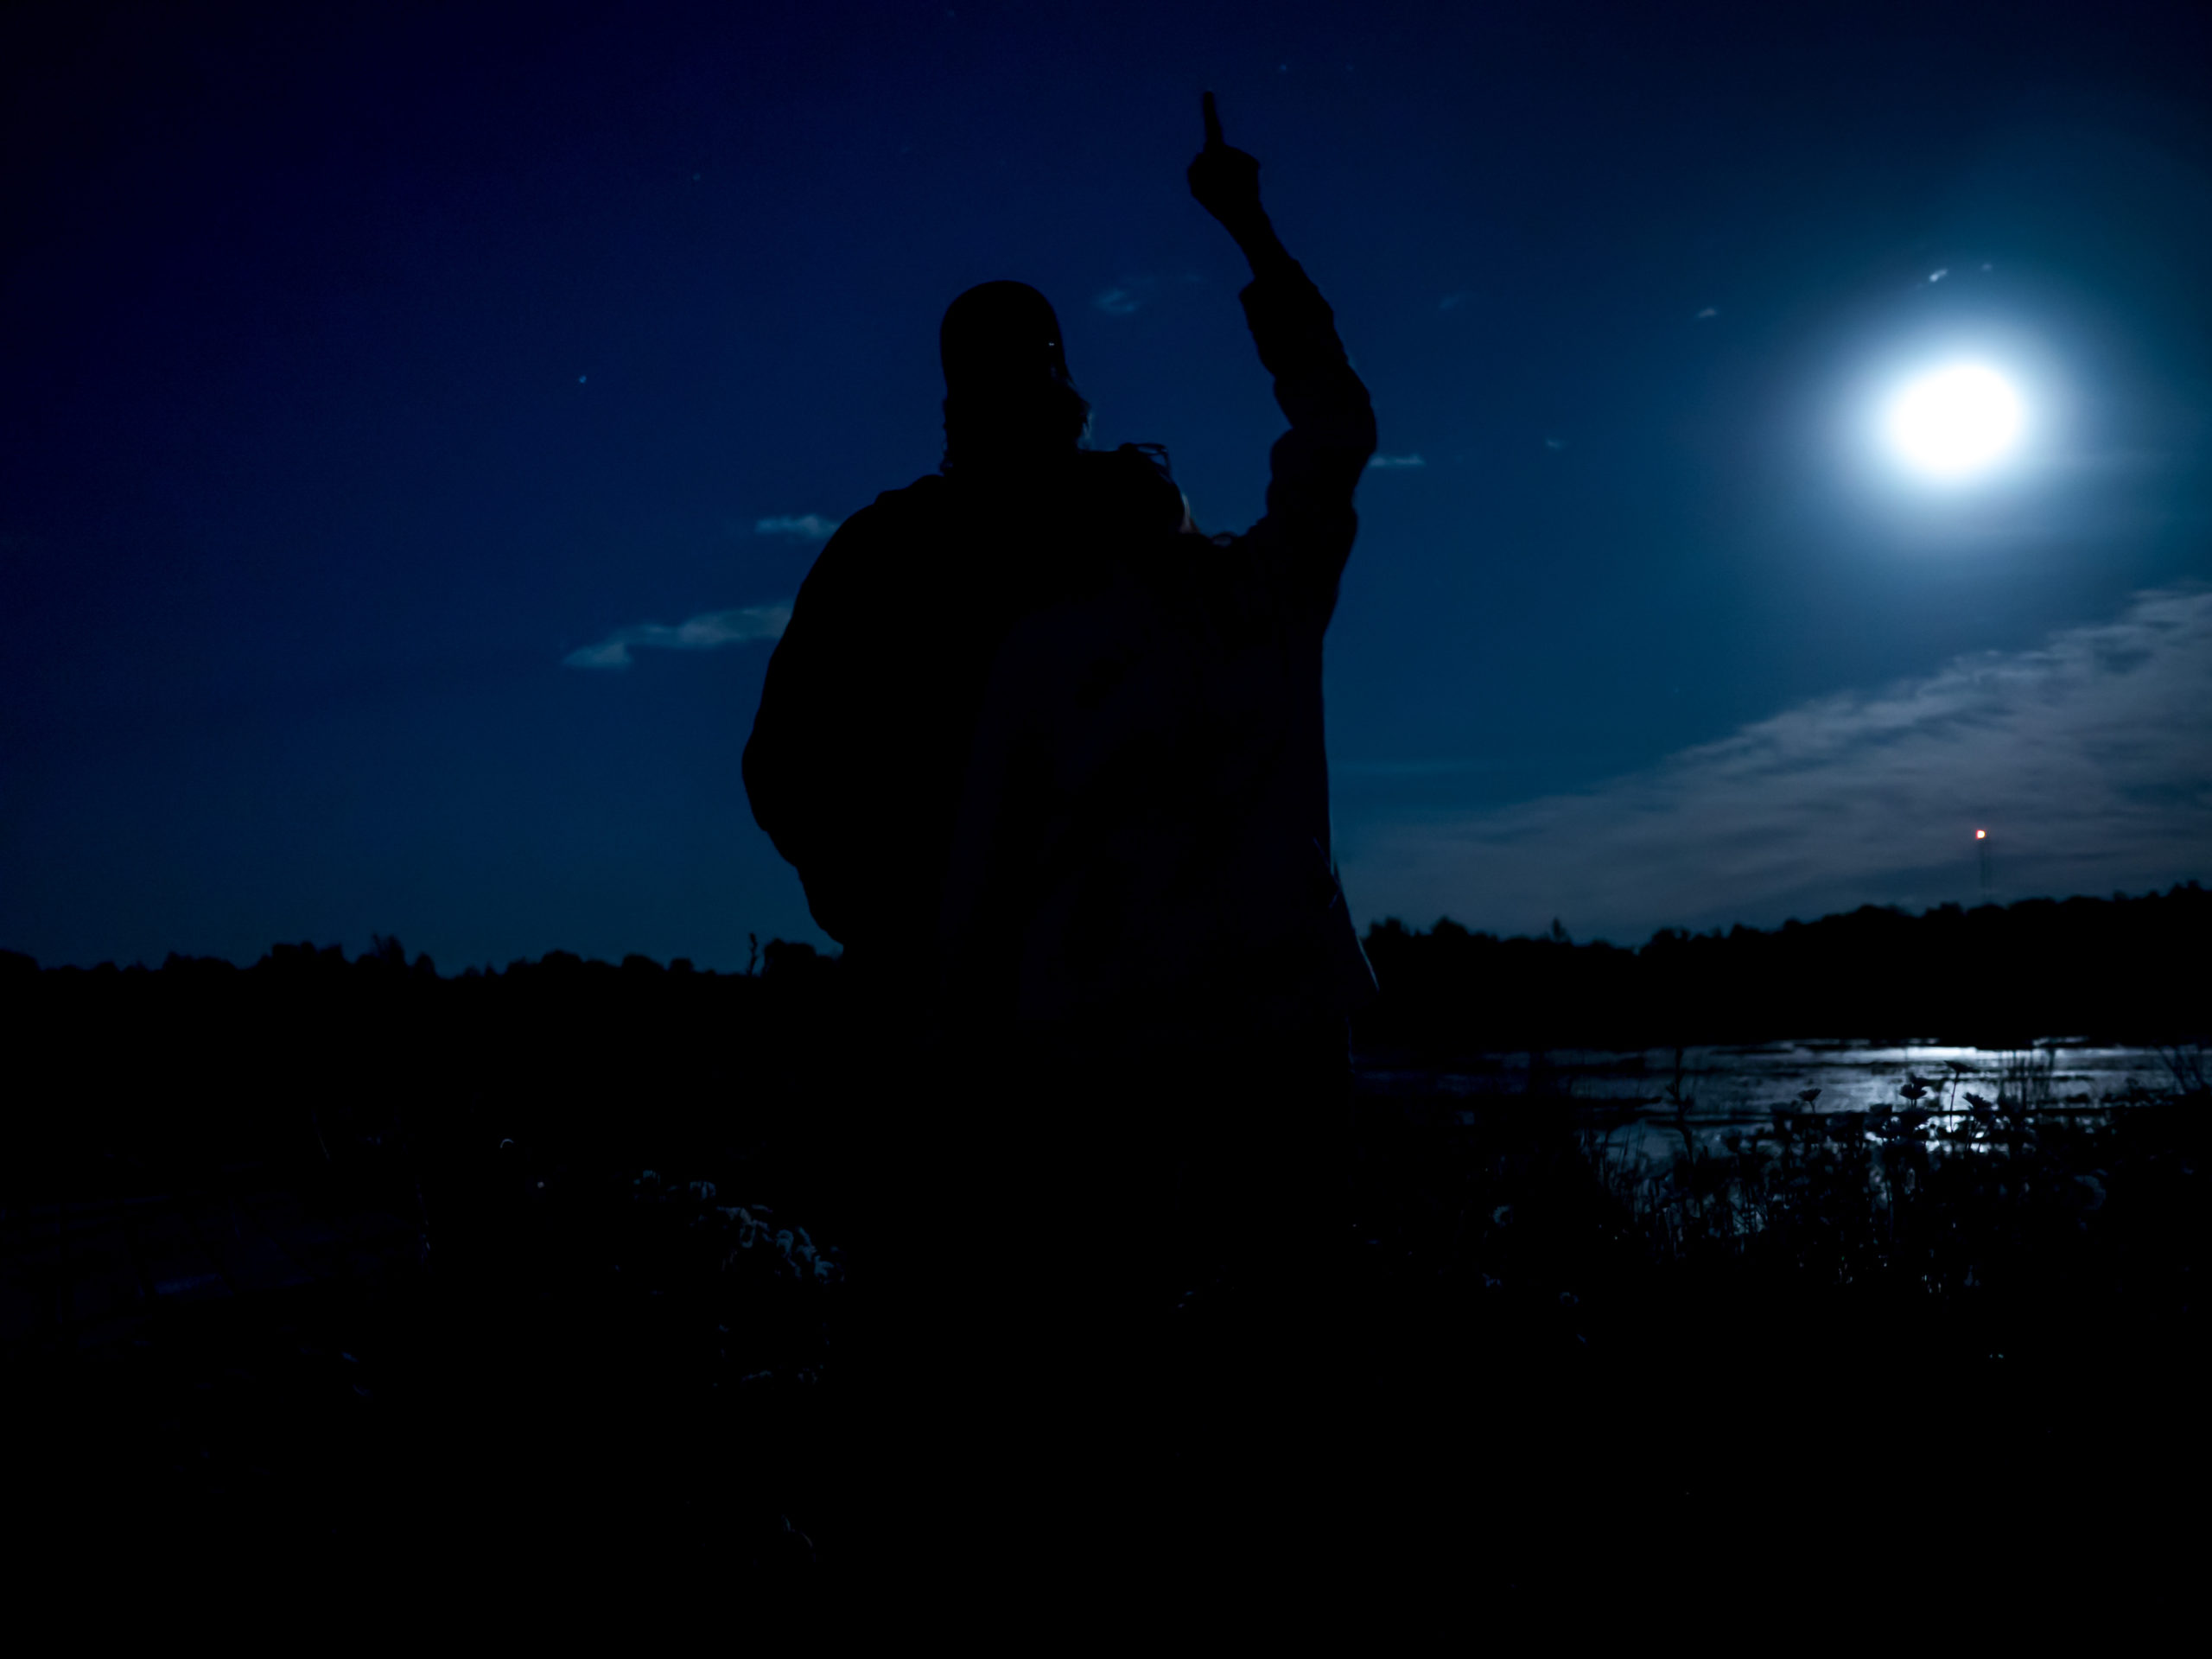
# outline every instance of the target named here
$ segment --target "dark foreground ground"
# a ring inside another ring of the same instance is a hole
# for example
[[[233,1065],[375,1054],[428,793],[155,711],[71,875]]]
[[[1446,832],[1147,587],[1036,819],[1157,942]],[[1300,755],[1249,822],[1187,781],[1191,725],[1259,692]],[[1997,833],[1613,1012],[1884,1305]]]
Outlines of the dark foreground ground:
[[[1128,1457],[1090,1458],[1115,1403],[1011,1437],[1009,1471],[940,1444],[907,1476],[886,1446],[955,1434],[952,1400],[1006,1423],[1023,1387],[998,1375],[916,1382],[886,1350],[866,1262],[842,1247],[837,1164],[817,1146],[722,1148],[645,1179],[636,1163],[478,1135],[423,1154],[357,1117],[252,1159],[19,1165],[0,1234],[0,1303],[16,1565],[92,1563],[125,1584],[170,1564],[263,1584],[327,1568],[359,1586],[450,1571],[485,1586],[569,1580],[653,1598],[701,1592],[811,1605],[826,1618],[915,1593],[981,1608],[1020,1597],[1060,1535],[1081,1540],[1068,1570],[1116,1601],[1172,1589],[1279,1604],[1427,1590],[1484,1609],[1652,1605],[1688,1620],[1771,1597],[1802,1604],[1930,1593],[2028,1608],[2064,1594],[2133,1605],[2200,1582],[2205,1406],[2201,1335],[2204,1132],[2212,1100],[2138,1106],[2101,1135],[2034,1114],[1871,1141],[1862,1122],[1761,1136],[1726,1161],[1637,1173],[1602,1167],[1558,1102],[1495,1102],[1470,1126],[1401,1102],[1363,1102],[1344,1275],[1293,1343],[1320,1381],[1289,1410],[1279,1374],[1250,1363],[1238,1294],[1213,1285],[1160,1319],[1160,1419]],[[974,1213],[910,1241],[947,1280],[987,1281],[1009,1242]],[[881,1429],[890,1397],[922,1402],[918,1420]]]

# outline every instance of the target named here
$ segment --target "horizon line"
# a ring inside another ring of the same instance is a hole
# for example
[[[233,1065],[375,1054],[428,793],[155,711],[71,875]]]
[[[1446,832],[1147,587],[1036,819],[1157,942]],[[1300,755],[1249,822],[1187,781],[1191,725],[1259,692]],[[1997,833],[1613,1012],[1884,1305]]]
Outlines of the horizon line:
[[[1700,931],[1680,926],[1658,927],[1642,944],[1616,945],[1603,936],[1578,942],[1570,931],[1504,934],[1458,922],[1442,913],[1426,929],[1408,926],[1401,917],[1387,916],[1372,919],[1359,938],[1363,942],[1386,928],[1414,938],[1431,937],[1447,926],[1472,938],[1564,944],[1573,949],[1605,948],[1635,954],[1661,939],[1725,939],[1738,933],[1772,934],[1873,912],[1916,918],[1952,910],[1967,916],[1987,910],[2011,910],[2024,905],[2111,904],[2145,902],[2202,889],[2200,879],[2192,878],[2162,889],[2153,887],[2139,895],[2126,893],[2026,895],[2001,902],[1991,899],[1968,907],[1957,900],[1942,901],[1916,911],[1895,903],[1866,902],[1849,910],[1831,911],[1808,921],[1793,916],[1770,927],[1756,927],[1739,922]],[[158,966],[149,966],[142,956],[125,966],[109,957],[88,966],[70,963],[42,963],[32,954],[0,945],[0,973],[22,973],[26,962],[33,972],[159,972],[173,963],[189,964],[219,963],[238,971],[251,971],[282,951],[323,956],[336,952],[340,962],[351,966],[381,955],[378,935],[372,934],[372,945],[348,959],[342,941],[319,946],[311,940],[275,942],[251,963],[242,963],[220,955],[190,956],[171,950]],[[492,976],[561,957],[619,969],[633,961],[645,963],[657,971],[738,977],[752,976],[756,971],[695,967],[689,957],[673,957],[664,962],[632,951],[616,962],[553,946],[536,957],[516,957],[503,969],[493,964],[471,964],[454,974],[440,973],[434,964],[426,970],[418,966],[428,955],[421,952],[410,963],[400,950],[400,967],[442,980]],[[844,948],[824,950],[810,941],[774,937],[760,943],[762,951],[771,944],[802,947],[823,962],[841,961]],[[396,935],[389,942],[399,949]]]

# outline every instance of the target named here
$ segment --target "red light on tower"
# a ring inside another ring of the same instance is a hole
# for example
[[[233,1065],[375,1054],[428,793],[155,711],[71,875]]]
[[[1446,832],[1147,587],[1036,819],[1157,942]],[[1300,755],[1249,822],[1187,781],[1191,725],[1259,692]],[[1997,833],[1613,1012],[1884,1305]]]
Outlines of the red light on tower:
[[[1980,892],[1983,900],[1986,903],[1991,894],[1992,880],[1991,863],[1987,844],[1987,832],[1984,828],[1974,830]]]
[[[1977,829],[1974,833],[1976,841],[1985,840],[1986,836],[1986,830]]]

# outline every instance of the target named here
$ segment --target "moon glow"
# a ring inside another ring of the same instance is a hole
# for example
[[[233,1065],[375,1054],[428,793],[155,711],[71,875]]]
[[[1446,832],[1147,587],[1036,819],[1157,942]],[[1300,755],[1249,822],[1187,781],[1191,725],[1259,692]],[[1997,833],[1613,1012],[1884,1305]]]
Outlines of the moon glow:
[[[2012,449],[2025,420],[2022,402],[2012,385],[1994,371],[1978,364],[1954,365],[1911,381],[1897,396],[1888,412],[1887,429],[1891,448],[1912,468],[1937,480],[1961,480],[1986,470]]]

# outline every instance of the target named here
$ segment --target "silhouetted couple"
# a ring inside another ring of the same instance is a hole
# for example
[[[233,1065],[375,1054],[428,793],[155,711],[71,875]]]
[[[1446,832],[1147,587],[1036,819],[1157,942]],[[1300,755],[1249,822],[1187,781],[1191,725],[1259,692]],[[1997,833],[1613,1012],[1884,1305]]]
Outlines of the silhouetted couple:
[[[1159,1410],[1185,1421],[1211,1408],[1147,1369],[1202,1302],[1268,1310],[1274,1356],[1244,1417],[1299,1401],[1307,1322],[1349,1218],[1349,1015],[1375,993],[1332,861],[1321,690],[1322,641],[1356,530],[1353,492],[1375,445],[1374,415],[1321,296],[1276,237],[1260,201],[1255,160],[1225,144],[1208,93],[1205,146],[1187,172],[1192,194],[1234,235],[1254,274],[1239,297],[1289,428],[1274,444],[1266,515],[1244,535],[1201,533],[1157,446],[1085,448],[1090,409],[1071,382],[1053,308],[1033,288],[992,282],[959,296],[943,321],[946,453],[939,473],[882,495],[843,523],[806,579],[769,671],[744,770],[756,818],[800,874],[816,921],[844,947],[855,1145],[877,1173],[850,1259],[855,1287],[872,1280],[893,1302],[888,1357],[942,1453],[936,1477],[996,1497],[1001,1529],[1052,1529],[969,1461],[1012,1456],[1062,1528],[1071,1498],[1118,1528],[1135,1495],[1114,1486]],[[983,1571],[1011,1538],[956,1541]]]

